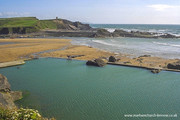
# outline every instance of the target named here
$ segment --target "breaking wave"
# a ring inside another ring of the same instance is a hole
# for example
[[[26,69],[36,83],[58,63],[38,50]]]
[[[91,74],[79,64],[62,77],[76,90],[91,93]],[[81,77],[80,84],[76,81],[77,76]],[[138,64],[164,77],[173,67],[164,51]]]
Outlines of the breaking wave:
[[[180,47],[180,45],[167,43],[157,42],[152,42],[155,44],[167,46],[178,47]]]
[[[119,47],[119,45],[115,44],[114,45],[110,39],[110,41],[111,43],[106,42],[101,40],[92,40],[93,42],[102,44],[110,46],[114,46]]]

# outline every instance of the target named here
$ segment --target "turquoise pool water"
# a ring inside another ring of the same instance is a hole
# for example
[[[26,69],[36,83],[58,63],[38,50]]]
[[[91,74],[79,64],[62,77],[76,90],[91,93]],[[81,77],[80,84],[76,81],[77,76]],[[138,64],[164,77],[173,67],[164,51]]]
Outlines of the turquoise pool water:
[[[21,105],[25,107],[37,108],[45,117],[54,117],[58,120],[122,120],[127,119],[123,114],[175,114],[180,115],[180,73],[172,72],[162,72],[159,74],[153,74],[147,70],[143,69],[124,67],[108,65],[102,68],[86,66],[84,61],[70,61],[59,59],[47,58],[43,58],[38,60],[28,61],[18,69],[15,67],[11,67],[0,69],[0,72],[7,77],[12,87],[12,90],[28,90],[31,94],[20,101]],[[166,118],[169,119],[178,119],[179,115],[177,118]],[[132,120],[140,118],[130,118]],[[159,119],[166,119],[164,118],[156,118]]]

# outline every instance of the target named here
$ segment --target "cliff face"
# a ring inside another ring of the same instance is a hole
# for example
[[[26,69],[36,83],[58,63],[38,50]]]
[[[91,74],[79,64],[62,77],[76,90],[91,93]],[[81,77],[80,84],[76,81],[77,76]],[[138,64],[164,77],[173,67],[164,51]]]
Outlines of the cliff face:
[[[31,35],[27,37],[47,36],[61,37],[59,36],[68,37],[103,37],[101,38],[110,37],[128,37],[147,38],[179,38],[179,37],[169,34],[165,34],[160,36],[159,37],[157,33],[146,32],[134,31],[127,32],[129,31],[120,30],[116,30],[112,33],[108,31],[105,29],[98,29],[91,28],[89,24],[84,24],[80,22],[73,22],[68,20],[62,19],[57,19],[59,18],[47,20],[40,20],[35,17],[25,17],[21,18],[5,18],[1,19],[0,17],[0,37],[10,36],[10,38],[12,34],[16,34],[17,36],[15,37],[22,37],[27,35]],[[34,34],[29,34],[29,33],[33,33]]]
[[[67,20],[61,19],[57,19],[52,21],[55,23],[56,23],[57,27],[57,29],[72,30],[91,30],[92,28],[88,25],[90,24],[84,24],[80,22],[72,22]]]
[[[40,20],[34,17],[26,17],[24,18],[8,18],[0,19],[0,34],[24,34],[36,32],[46,29],[59,30],[59,29],[68,30],[89,30],[93,29],[87,24],[84,24],[80,22],[73,22],[63,19],[58,19],[44,20]]]
[[[38,29],[33,27],[17,27],[11,28],[5,27],[0,29],[0,34],[24,34],[38,31]]]
[[[11,91],[9,82],[8,81],[6,77],[1,74],[0,75],[0,107],[11,109],[12,109],[16,108],[16,104],[15,106],[14,101],[18,100],[22,98],[22,92],[16,91]]]

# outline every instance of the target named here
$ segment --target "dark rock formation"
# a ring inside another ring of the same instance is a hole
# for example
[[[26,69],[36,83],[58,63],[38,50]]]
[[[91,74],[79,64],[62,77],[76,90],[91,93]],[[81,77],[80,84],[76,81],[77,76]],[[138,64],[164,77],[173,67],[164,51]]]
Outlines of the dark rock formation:
[[[9,34],[10,33],[8,28],[4,28],[0,29],[0,34]]]
[[[79,22],[74,22],[73,25],[77,28],[81,30],[91,30],[92,28],[88,25],[90,24],[83,24]]]
[[[112,34],[108,31],[105,29],[98,29],[96,33],[91,36],[92,37],[103,37],[101,38],[108,37],[112,37]]]
[[[61,31],[56,30],[52,31],[53,30],[48,30],[41,32],[41,35],[51,36],[58,37],[62,36],[65,37],[63,36],[70,37],[90,37],[94,36],[95,32],[94,31],[90,31],[80,30],[81,31],[77,30],[79,31],[73,30],[75,31],[63,30],[59,30]],[[38,34],[37,35],[38,37]]]
[[[147,38],[180,38],[180,37],[175,36],[170,34],[158,35],[158,33],[147,32],[135,31],[130,31],[130,32],[122,30],[116,30],[112,33],[106,30],[107,29],[102,29],[96,28],[98,29],[93,28],[88,24],[84,24],[80,22],[73,22],[68,20],[56,18],[57,19],[44,20],[40,20],[35,17],[26,17],[22,18],[15,18],[17,19],[12,18],[8,18],[1,20],[0,21],[0,38],[3,37],[8,37],[15,34],[17,38],[18,37],[39,37],[46,36],[61,37],[59,36],[68,37],[99,37],[103,38],[108,37],[128,37]],[[29,25],[29,21],[34,22],[34,24],[30,24],[27,28],[26,23],[26,21]],[[16,24],[8,24],[12,22]]]
[[[94,60],[90,60],[86,62],[86,65],[95,66],[102,67],[106,65],[106,63],[101,59],[96,59]]]
[[[161,35],[158,37],[165,38],[178,38],[174,35],[168,34],[163,34],[165,35]]]
[[[53,36],[57,37],[61,36],[74,37],[89,37],[98,38],[115,37],[128,37],[145,38],[179,38],[173,35],[167,34],[159,36],[158,37],[157,33],[144,32],[134,31],[129,32],[122,30],[116,30],[112,33],[111,33],[105,29],[94,29],[89,26],[90,25],[85,24],[79,25],[81,23],[76,23],[78,25],[74,25],[75,23],[71,23],[67,24],[59,25],[62,27],[60,27],[56,30],[47,30],[42,34],[49,36]]]
[[[3,28],[0,30],[0,34],[23,34],[35,32],[39,31],[35,28],[31,27],[15,27],[11,28]]]
[[[151,72],[155,74],[161,72],[161,70],[159,69],[152,69]]]
[[[141,55],[143,56],[139,56],[139,58],[142,57],[151,57],[151,55]]]
[[[7,78],[4,76],[0,74],[0,107],[2,107],[10,109],[14,109],[16,108],[16,104],[15,106],[14,101],[18,100],[22,98],[22,92],[18,91],[11,91],[10,88],[10,84],[8,82]]]
[[[13,102],[14,101],[18,100],[22,98],[22,92],[18,91],[11,91],[10,94],[12,98]]]
[[[173,69],[180,70],[180,61],[173,63],[169,63],[167,66],[168,69]]]
[[[7,78],[1,74],[0,75],[0,92],[10,92],[10,84],[8,82]]]
[[[92,28],[88,25],[90,24],[84,24],[80,22],[73,22],[68,20],[62,19],[57,19],[52,21],[55,22],[57,26],[57,30],[58,29],[62,30],[60,29],[64,30],[76,30],[74,31],[81,30],[91,30]]]
[[[116,62],[117,61],[115,57],[114,56],[110,56],[109,58],[109,62]]]
[[[52,31],[56,29],[57,30],[69,30],[74,31],[83,30],[83,32],[87,30],[93,30],[90,26],[89,24],[84,24],[80,22],[73,22],[68,20],[62,19],[57,19],[59,18],[48,20],[40,20],[35,17],[26,17],[22,18],[15,18],[17,19],[10,18],[6,18],[6,20],[0,20],[0,34],[4,35],[11,34],[22,34],[37,33],[37,31],[40,35],[41,30],[47,29],[52,30]],[[26,25],[22,25],[19,23],[25,24],[27,21],[28,25],[30,20],[31,21],[35,22],[34,24],[30,24],[27,28]],[[12,22],[14,23],[14,25],[8,24]],[[53,29],[52,27],[53,25]],[[4,22],[5,21],[7,22]],[[7,26],[9,27],[6,27]],[[16,26],[18,27],[15,27]]]
[[[115,30],[112,35],[114,36],[112,37],[132,37],[132,34],[123,30]]]
[[[88,60],[86,63],[86,65],[94,66],[98,66],[97,65],[94,60]]]
[[[113,37],[131,37],[146,38],[177,38],[179,37],[170,34],[166,34],[158,36],[158,33],[145,32],[135,31],[128,32],[123,30],[115,30],[112,34]]]
[[[135,31],[128,32],[123,30],[116,30],[112,33],[113,37],[133,37],[146,38],[156,38],[158,37],[153,35],[155,34],[149,32],[145,32]]]
[[[86,55],[68,55],[68,57],[67,55],[68,59],[72,59],[73,58],[85,56]]]

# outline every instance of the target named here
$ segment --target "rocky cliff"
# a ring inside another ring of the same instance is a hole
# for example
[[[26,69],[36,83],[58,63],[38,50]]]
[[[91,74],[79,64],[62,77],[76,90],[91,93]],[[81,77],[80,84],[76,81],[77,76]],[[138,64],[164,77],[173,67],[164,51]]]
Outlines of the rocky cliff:
[[[0,107],[11,109],[12,109],[16,108],[16,104],[15,106],[14,101],[18,100],[22,98],[22,92],[18,91],[11,91],[9,82],[8,81],[6,77],[1,74],[0,75]]]
[[[68,20],[62,19],[56,19],[44,20],[40,20],[35,17],[22,17],[18,18],[1,18],[0,21],[0,34],[24,34],[38,32],[42,30],[48,30],[46,29],[57,30],[75,30],[73,31],[80,30],[89,30],[93,29],[88,25],[90,24],[84,24],[80,22],[72,22]]]
[[[178,37],[170,34],[158,35],[158,33],[147,32],[135,31],[130,31],[130,32],[119,29],[114,31],[113,33],[110,32],[105,29],[98,29],[91,28],[89,24],[84,24],[80,22],[73,22],[68,20],[56,18],[57,19],[44,20],[40,20],[35,17],[25,17],[21,18],[1,18],[0,21],[0,37],[12,37],[13,34],[18,35],[15,37],[20,37],[18,36],[25,37],[37,37],[48,36],[61,37],[59,36],[68,37],[99,37],[103,38],[108,37],[128,37],[147,38],[176,38]]]

